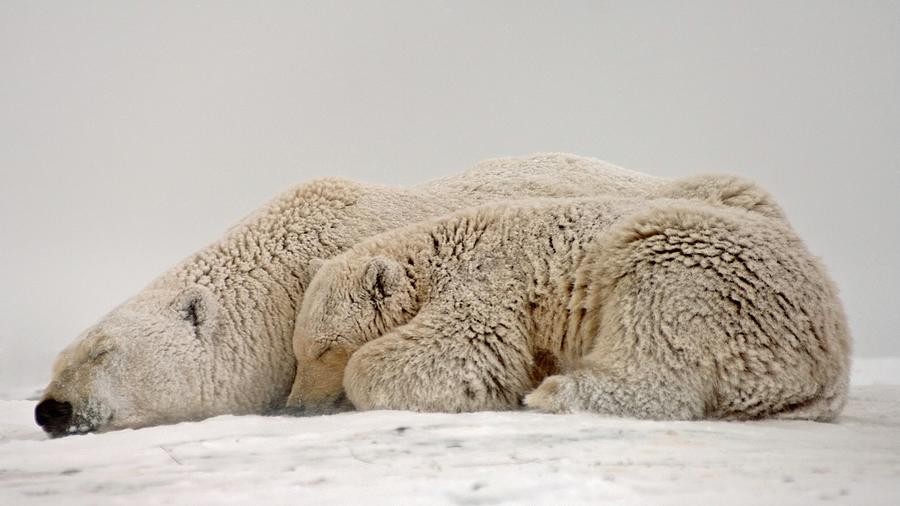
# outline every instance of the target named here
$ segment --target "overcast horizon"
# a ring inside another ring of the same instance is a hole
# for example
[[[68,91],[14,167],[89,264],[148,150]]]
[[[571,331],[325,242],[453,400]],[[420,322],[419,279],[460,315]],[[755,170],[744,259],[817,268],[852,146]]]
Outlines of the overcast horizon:
[[[0,226],[4,245],[0,267],[0,385],[32,385],[47,380],[54,356],[81,331],[177,261],[221,236],[227,227],[290,185],[320,176],[334,175],[389,184],[411,184],[464,170],[483,158],[557,150],[599,158],[623,167],[666,177],[727,171],[756,181],[773,193],[812,252],[821,257],[841,291],[855,341],[857,357],[900,356],[897,282],[900,278],[900,2],[756,2],[741,4],[705,0],[689,2],[276,2],[257,3],[0,2],[0,135]]]

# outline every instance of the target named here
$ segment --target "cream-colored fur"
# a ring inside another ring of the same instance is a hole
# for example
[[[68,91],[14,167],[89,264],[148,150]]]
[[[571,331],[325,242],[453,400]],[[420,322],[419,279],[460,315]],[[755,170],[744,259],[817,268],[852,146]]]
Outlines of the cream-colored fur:
[[[264,413],[283,406],[294,378],[294,356],[291,345],[295,316],[309,279],[308,262],[315,258],[328,258],[374,234],[467,206],[531,196],[652,195],[665,180],[622,169],[591,158],[555,154],[484,161],[465,173],[409,188],[393,188],[329,178],[302,184],[273,200],[229,231],[221,240],[198,252],[155,280],[150,286],[108,314],[59,355],[43,399],[71,405],[72,417],[45,423],[44,429],[55,434],[142,426],[202,418],[222,414]]]
[[[312,280],[298,315],[295,338],[299,372],[288,403],[314,413],[329,411],[344,393],[358,409],[406,409],[426,411],[460,411],[508,409],[521,405],[548,412],[588,411],[645,418],[667,419],[787,417],[832,420],[846,401],[850,340],[837,293],[822,268],[783,219],[783,214],[763,190],[737,179],[708,176],[675,182],[657,191],[657,199],[611,198],[538,200],[481,207],[379,235],[324,263]]]

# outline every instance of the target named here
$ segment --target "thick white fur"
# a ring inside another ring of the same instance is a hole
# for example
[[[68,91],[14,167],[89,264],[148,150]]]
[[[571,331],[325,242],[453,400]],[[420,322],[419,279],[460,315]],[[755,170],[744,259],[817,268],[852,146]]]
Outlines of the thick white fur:
[[[531,196],[652,195],[664,180],[619,168],[597,160],[570,155],[552,154],[484,161],[463,174],[408,188],[392,188],[337,179],[324,179],[301,184],[273,200],[230,230],[222,239],[181,262],[87,330],[59,356],[43,398],[72,403],[74,415],[66,431],[72,432],[146,426],[224,414],[261,413],[283,406],[294,377],[294,358],[291,345],[295,316],[309,279],[308,266],[310,259],[331,257],[369,236],[430,217],[473,205]]]
[[[299,373],[288,403],[315,412],[328,411],[343,391],[356,408],[449,411],[509,409],[521,404],[546,412],[586,411],[654,419],[749,418],[777,417],[831,420],[839,413],[846,399],[851,341],[835,287],[764,191],[742,180],[710,176],[683,180],[660,189],[657,199],[635,198],[552,199],[484,206],[379,235],[324,263],[312,281],[299,313],[295,338]]]

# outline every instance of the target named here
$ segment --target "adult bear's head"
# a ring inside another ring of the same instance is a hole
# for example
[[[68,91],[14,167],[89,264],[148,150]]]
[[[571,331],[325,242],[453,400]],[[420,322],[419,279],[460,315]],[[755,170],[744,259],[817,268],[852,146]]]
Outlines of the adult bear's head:
[[[52,436],[129,427],[137,427],[210,416],[205,401],[216,387],[215,374],[221,373],[213,363],[219,351],[212,344],[220,335],[219,302],[211,291],[197,284],[181,290],[150,289],[143,292],[112,311],[85,332],[59,355],[53,369],[53,377],[34,413],[37,423]]]
[[[295,369],[291,341],[296,311],[310,276],[307,272],[309,259],[329,256],[392,222],[355,205],[370,187],[338,179],[322,179],[299,185],[272,200],[229,230],[225,237],[184,260],[152,282],[149,287],[110,312],[59,355],[51,381],[36,409],[36,421],[51,435],[140,427],[200,419],[223,414],[265,413],[282,407],[291,387]]]

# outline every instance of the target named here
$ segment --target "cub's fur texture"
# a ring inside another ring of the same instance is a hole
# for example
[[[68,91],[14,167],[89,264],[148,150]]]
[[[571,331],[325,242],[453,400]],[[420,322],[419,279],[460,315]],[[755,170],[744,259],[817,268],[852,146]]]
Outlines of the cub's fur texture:
[[[357,409],[406,409],[424,411],[461,411],[511,409],[523,402],[530,408],[550,412],[587,411],[652,419],[745,418],[777,417],[831,420],[840,412],[846,398],[851,340],[834,286],[765,192],[737,179],[708,177],[677,182],[662,189],[655,200],[614,198],[537,200],[480,207],[379,235],[324,263],[312,280],[301,307],[294,338],[299,370],[288,404],[314,412],[327,411],[344,392]]]
[[[216,241],[159,276],[151,285],[108,313],[58,356],[51,380],[36,411],[37,422],[52,435],[179,422],[223,414],[265,413],[283,407],[295,375],[291,345],[295,317],[309,279],[309,260],[333,256],[365,238],[390,229],[474,205],[537,196],[579,196],[620,195],[651,197],[666,180],[624,169],[593,159],[560,153],[483,161],[464,173],[407,188],[396,188],[337,179],[324,179],[303,183],[272,200]]]

